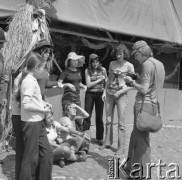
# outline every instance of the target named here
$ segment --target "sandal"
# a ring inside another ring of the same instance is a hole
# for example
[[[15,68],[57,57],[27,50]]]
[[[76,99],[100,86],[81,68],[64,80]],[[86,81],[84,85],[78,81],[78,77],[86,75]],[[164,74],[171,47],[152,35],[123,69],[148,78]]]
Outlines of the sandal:
[[[108,149],[110,148],[110,145],[103,145],[98,148],[99,150]]]
[[[65,161],[66,160],[62,159],[60,160],[59,160],[58,164],[62,169],[65,165]]]
[[[103,140],[98,140],[98,143],[100,146],[103,145]]]

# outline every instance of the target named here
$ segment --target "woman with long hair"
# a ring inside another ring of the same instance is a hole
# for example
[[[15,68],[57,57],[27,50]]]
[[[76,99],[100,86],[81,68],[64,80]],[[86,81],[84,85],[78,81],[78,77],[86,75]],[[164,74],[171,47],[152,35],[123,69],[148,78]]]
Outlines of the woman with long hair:
[[[20,180],[31,179],[35,179],[35,173],[38,162],[40,167],[39,176],[40,180],[51,180],[52,164],[53,158],[51,149],[48,141],[44,123],[43,121],[45,114],[51,110],[52,106],[44,101],[42,99],[40,88],[36,79],[36,74],[42,73],[43,69],[44,71],[45,62],[39,54],[35,53],[31,53],[27,58],[26,65],[26,71],[23,72],[19,84],[20,89],[17,95],[17,100],[21,101],[20,102],[21,110],[21,123],[23,138],[24,150],[19,179]]]
[[[49,80],[50,72],[51,68],[52,68],[53,50],[53,45],[50,43],[45,39],[41,40],[40,40],[36,45],[33,51],[34,52],[36,52],[41,55],[41,56],[46,63],[45,67],[42,73],[37,74],[36,77],[37,80],[40,87],[42,96],[45,101],[45,99],[46,88],[52,88],[54,86],[59,86],[59,85],[58,81],[53,81]]]
[[[130,55],[129,51],[125,45],[123,44],[119,44],[115,49],[115,56],[116,60],[115,61],[111,61],[109,67],[109,74],[104,93],[103,94],[103,100],[105,100],[106,106],[106,134],[104,142],[100,149],[108,148],[112,145],[113,141],[113,120],[115,106],[117,107],[118,121],[118,148],[116,152],[115,151],[115,155],[121,155],[124,153],[125,149],[125,122],[126,110],[128,103],[128,99],[127,92],[133,87],[127,87],[125,82],[124,79],[123,79],[126,73],[133,73],[134,71],[134,66],[126,60],[128,59]]]
[[[103,109],[104,103],[102,99],[103,91],[104,93],[105,84],[107,77],[106,69],[102,66],[100,58],[97,54],[91,54],[89,57],[89,66],[85,71],[85,77],[86,81],[87,89],[85,97],[85,109],[89,115],[89,116],[84,122],[84,130],[88,130],[90,129],[91,121],[91,117],[94,105],[95,105],[96,125],[96,138],[99,144],[102,145],[103,135],[104,131],[103,118]]]

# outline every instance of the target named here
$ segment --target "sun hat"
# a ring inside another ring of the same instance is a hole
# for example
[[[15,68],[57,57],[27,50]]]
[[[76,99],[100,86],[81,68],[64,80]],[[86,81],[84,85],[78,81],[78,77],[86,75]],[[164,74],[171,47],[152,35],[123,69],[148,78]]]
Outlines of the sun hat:
[[[92,60],[100,57],[98,55],[93,53],[94,54],[90,54],[89,59],[89,63],[91,63],[91,59]]]
[[[6,42],[5,34],[4,30],[0,27],[0,43],[2,43]]]
[[[79,60],[78,67],[84,66],[83,65],[85,62],[85,57],[81,55],[77,55],[75,52],[71,52],[67,55],[67,59],[65,61],[65,66],[66,68],[68,64],[68,60],[70,59],[75,60]]]
[[[45,47],[49,48],[53,48],[53,44],[48,42],[46,39],[43,39],[39,41],[38,42],[35,46],[34,51],[37,51],[41,48]]]

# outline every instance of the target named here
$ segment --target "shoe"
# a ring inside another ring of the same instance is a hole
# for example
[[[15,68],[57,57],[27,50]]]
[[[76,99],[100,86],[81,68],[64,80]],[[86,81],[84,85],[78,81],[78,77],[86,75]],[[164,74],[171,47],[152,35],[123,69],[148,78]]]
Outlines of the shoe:
[[[62,159],[58,162],[58,164],[62,169],[65,165],[65,161],[66,160]]]
[[[120,156],[124,154],[125,152],[125,150],[123,149],[118,149],[115,153],[114,155],[116,156]]]
[[[78,155],[76,162],[82,162],[87,161],[85,160],[89,157],[86,155]]]
[[[99,150],[108,149],[110,148],[110,145],[103,145],[98,148]]]
[[[82,150],[78,152],[78,155],[86,155],[87,153],[87,152],[83,150],[82,152]]]
[[[100,146],[103,145],[103,140],[98,140],[98,143]]]

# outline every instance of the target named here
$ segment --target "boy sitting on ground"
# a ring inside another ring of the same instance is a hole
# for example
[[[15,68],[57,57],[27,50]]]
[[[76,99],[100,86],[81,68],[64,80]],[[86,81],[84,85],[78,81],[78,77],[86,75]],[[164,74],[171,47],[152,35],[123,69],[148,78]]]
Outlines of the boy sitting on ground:
[[[70,133],[62,133],[63,136],[62,137],[63,139],[67,139],[68,144],[70,144],[70,148],[76,153],[84,155],[84,154],[88,153],[90,142],[90,136],[86,133],[77,131],[75,125],[75,121],[85,121],[83,120],[89,116],[89,115],[86,111],[77,105],[73,103],[67,103],[64,108],[64,113],[63,111],[64,116],[59,120],[60,124],[68,129]]]

